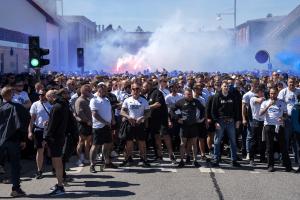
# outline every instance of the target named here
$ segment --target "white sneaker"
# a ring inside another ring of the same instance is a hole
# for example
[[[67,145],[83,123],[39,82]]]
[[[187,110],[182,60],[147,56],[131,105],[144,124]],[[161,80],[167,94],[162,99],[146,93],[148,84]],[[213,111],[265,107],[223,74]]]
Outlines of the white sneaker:
[[[79,159],[76,164],[77,164],[78,167],[83,167],[84,165],[80,159]]]
[[[4,167],[0,165],[0,174],[5,174],[6,173]]]
[[[247,153],[246,160],[250,160],[250,155],[251,154]]]
[[[118,152],[117,154],[116,151],[112,151],[111,153],[111,157],[113,157],[114,158],[119,156]]]

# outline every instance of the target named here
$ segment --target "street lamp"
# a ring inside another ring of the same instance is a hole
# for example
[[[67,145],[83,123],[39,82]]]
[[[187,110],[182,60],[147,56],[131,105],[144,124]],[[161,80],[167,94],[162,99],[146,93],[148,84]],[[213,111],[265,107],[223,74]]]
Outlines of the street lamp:
[[[237,0],[234,0],[234,11],[232,12],[227,12],[217,13],[217,17],[216,19],[217,21],[221,21],[223,19],[222,16],[227,15],[233,15],[234,19],[234,30],[236,30],[236,27],[237,23],[236,25],[237,19],[236,21],[237,17]]]

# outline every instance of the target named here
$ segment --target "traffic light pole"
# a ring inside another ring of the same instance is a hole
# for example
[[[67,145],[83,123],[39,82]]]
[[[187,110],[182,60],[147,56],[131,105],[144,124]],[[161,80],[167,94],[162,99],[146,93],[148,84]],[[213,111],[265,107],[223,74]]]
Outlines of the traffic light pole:
[[[36,68],[34,69],[36,78],[38,81],[39,83],[41,79],[40,77],[41,75],[40,69],[41,70],[40,68]]]

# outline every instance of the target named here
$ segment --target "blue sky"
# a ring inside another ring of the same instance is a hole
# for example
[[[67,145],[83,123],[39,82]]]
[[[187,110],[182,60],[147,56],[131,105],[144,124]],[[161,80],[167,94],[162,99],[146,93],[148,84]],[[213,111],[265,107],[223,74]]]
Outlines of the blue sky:
[[[120,24],[126,31],[133,31],[139,24],[144,30],[153,31],[158,27],[163,24],[166,19],[178,11],[180,11],[185,20],[195,22],[201,25],[201,27],[208,30],[215,29],[219,26],[226,28],[229,28],[233,26],[233,16],[224,16],[221,21],[216,21],[216,13],[225,12],[233,12],[233,0],[64,0],[64,15],[83,15],[96,22],[103,25],[113,24],[115,28]],[[237,0],[237,23],[240,24],[250,19],[263,18],[269,13],[271,13],[275,16],[280,15],[285,15],[292,11],[296,6],[300,5],[300,0]]]

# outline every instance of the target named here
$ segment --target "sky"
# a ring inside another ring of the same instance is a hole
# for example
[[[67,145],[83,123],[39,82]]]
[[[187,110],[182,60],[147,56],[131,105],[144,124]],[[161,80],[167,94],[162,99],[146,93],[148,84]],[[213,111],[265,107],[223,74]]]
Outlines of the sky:
[[[134,31],[139,24],[145,31],[154,31],[159,27],[164,24],[164,20],[178,12],[189,22],[196,23],[204,30],[214,30],[220,26],[224,28],[233,28],[233,15],[224,15],[220,21],[216,20],[217,16],[216,13],[232,13],[233,11],[234,0],[64,0],[64,15],[83,15],[99,24],[107,26],[109,24],[113,24],[114,28],[120,25],[127,31]],[[296,6],[300,5],[300,0],[237,0],[237,24],[241,24],[250,19],[264,18],[269,12],[276,16],[286,15],[292,11]]]

